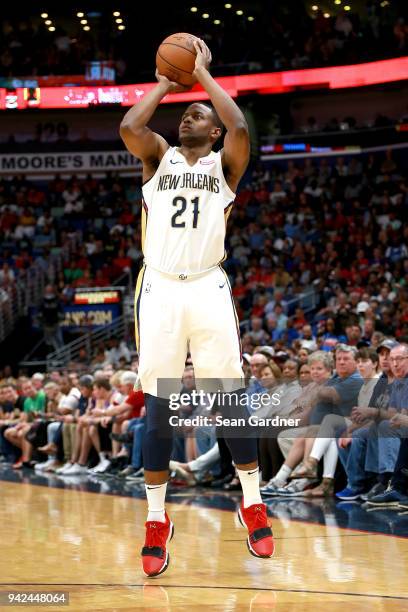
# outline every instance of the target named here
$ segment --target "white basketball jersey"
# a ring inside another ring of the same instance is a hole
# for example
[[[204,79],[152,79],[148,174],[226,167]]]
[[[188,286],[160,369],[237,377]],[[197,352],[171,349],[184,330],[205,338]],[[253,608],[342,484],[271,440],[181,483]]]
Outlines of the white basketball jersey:
[[[144,201],[142,215],[142,246],[146,265],[166,273],[175,274],[196,274],[214,267],[224,259],[225,253],[224,243],[225,239],[226,223],[235,195],[227,184],[223,173],[220,152],[211,151],[208,156],[199,158],[193,166],[189,165],[185,157],[174,147],[170,147],[165,153],[155,174],[144,185],[142,189]]]

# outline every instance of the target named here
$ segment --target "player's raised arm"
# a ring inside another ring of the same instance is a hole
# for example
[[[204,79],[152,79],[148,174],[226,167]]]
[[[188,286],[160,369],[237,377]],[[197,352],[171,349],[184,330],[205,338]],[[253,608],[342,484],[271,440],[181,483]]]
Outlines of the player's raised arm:
[[[201,39],[194,42],[197,54],[194,75],[207,92],[216,111],[227,131],[224,140],[224,147],[222,153],[224,170],[230,187],[234,192],[248,164],[250,151],[250,142],[247,122],[242,112],[234,101],[212,77],[208,70],[211,59],[211,53],[207,46]]]
[[[160,102],[168,93],[180,91],[187,89],[182,87],[156,72],[156,78],[159,80],[157,86],[148,93],[140,102],[136,104],[127,112],[122,121],[120,127],[120,135],[130,153],[141,160],[147,166],[151,166],[155,169],[169,146],[164,138],[147,127],[147,125]]]

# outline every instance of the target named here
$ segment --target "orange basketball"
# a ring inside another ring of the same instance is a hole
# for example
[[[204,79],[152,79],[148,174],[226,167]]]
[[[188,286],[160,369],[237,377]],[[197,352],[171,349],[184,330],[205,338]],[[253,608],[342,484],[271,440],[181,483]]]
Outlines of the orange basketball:
[[[196,79],[192,74],[195,66],[196,52],[194,46],[194,41],[198,38],[188,33],[177,33],[167,37],[159,46],[156,56],[156,65],[159,73],[165,76],[170,80],[185,86],[190,86],[196,83]]]

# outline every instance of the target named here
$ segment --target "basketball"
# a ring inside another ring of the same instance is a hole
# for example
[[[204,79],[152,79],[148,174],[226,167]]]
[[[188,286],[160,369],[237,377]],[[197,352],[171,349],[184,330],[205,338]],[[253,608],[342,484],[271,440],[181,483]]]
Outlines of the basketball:
[[[161,75],[165,76],[170,80],[178,83],[184,86],[191,86],[196,83],[196,79],[192,74],[195,66],[196,52],[194,46],[194,42],[198,38],[188,33],[176,33],[163,40],[158,49],[156,56],[156,65],[158,70]]]

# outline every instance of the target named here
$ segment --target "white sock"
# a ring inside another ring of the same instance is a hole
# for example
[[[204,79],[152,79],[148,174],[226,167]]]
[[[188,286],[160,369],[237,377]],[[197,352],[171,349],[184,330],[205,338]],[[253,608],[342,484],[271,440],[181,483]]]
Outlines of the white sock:
[[[287,482],[287,481],[293,470],[288,466],[284,463],[278,472],[272,480],[277,486],[284,486]]]
[[[105,454],[104,452],[100,452],[98,453],[99,457],[99,458],[101,462],[105,460],[106,458]]]
[[[252,470],[243,470],[237,469],[238,476],[242,487],[243,493],[243,503],[245,509],[254,504],[262,503],[262,500],[259,487],[259,468],[256,468]]]
[[[167,482],[159,485],[149,485],[145,484],[145,487],[148,504],[148,514],[147,521],[165,522],[165,499],[167,486]]]

